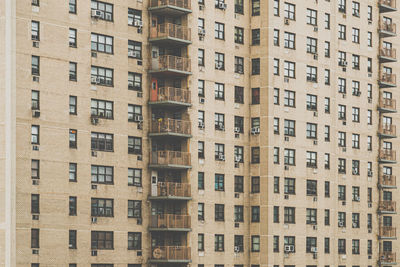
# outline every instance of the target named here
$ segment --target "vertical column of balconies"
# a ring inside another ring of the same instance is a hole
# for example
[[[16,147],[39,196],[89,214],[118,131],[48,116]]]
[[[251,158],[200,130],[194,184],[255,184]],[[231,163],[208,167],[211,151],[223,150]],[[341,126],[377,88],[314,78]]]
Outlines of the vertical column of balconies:
[[[386,13],[397,11],[396,4],[396,0],[378,0],[380,16],[380,20],[378,32],[380,39],[380,45],[378,57],[380,66],[379,86],[381,90],[379,96],[379,104],[378,108],[380,119],[378,134],[380,142],[378,158],[379,168],[379,179],[378,183],[379,195],[378,213],[379,229],[378,238],[379,236],[379,266],[396,264],[396,254],[392,249],[391,239],[396,239],[396,228],[392,226],[391,221],[383,219],[391,216],[396,213],[396,202],[386,196],[385,191],[396,189],[396,176],[392,175],[391,167],[397,162],[396,155],[396,151],[392,149],[390,139],[397,137],[396,132],[396,126],[392,124],[392,120],[389,114],[397,112],[396,107],[396,100],[392,98],[389,90],[397,86],[396,81],[396,74],[392,73],[389,63],[397,62],[396,52],[388,38],[396,36],[396,26]]]
[[[191,62],[188,56],[188,47],[191,43],[191,31],[187,24],[187,16],[191,11],[190,0],[149,0],[150,28],[149,41],[151,45],[151,55],[149,72],[151,79],[149,106],[152,113],[149,134],[151,142],[150,153],[151,192],[149,198],[151,205],[151,213],[149,226],[151,254],[149,260],[150,266],[187,265],[191,260],[191,253],[188,234],[191,229],[191,218],[188,214],[188,202],[191,198],[191,189],[189,181],[189,171],[191,167],[191,155],[189,151],[189,141],[191,137],[191,122],[187,110],[191,105],[191,94],[188,88],[188,78],[191,73]]]

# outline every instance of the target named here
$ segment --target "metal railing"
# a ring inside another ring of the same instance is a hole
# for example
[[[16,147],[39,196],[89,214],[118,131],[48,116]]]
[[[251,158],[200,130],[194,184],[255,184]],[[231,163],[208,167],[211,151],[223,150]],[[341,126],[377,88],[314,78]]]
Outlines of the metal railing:
[[[387,201],[379,201],[379,211],[388,212],[396,212],[396,202],[392,201],[391,201],[385,200]]]
[[[190,197],[191,195],[191,185],[187,183],[183,183],[163,182],[158,182],[157,185],[157,196],[163,196],[184,197]]]
[[[155,7],[168,6],[166,5],[172,6],[179,7],[177,8],[191,9],[191,1],[189,0],[151,0],[150,3],[150,7]]]
[[[151,215],[150,222],[150,227],[153,228],[190,228],[191,226],[191,219],[189,215],[185,215],[165,214],[161,214],[159,215]]]
[[[395,136],[396,134],[396,126],[392,124],[388,124],[382,123],[384,124],[380,124],[379,129],[379,133],[383,135],[390,135]]]
[[[153,71],[171,70],[175,70],[189,72],[191,71],[191,67],[190,60],[189,58],[175,56],[169,55],[164,55],[159,57],[158,62],[158,66],[153,66]]]
[[[394,0],[379,0],[379,4],[382,5],[388,6],[392,8],[396,8],[396,1]]]
[[[396,59],[396,49],[394,48],[381,48],[380,50],[380,54],[378,54],[382,57],[386,57],[389,58]]]
[[[382,82],[392,84],[396,84],[396,76],[395,74],[383,73],[385,72],[381,73],[380,78],[380,82]]]
[[[382,95],[379,102],[379,106],[382,108],[387,109],[396,110],[396,101],[395,99],[383,98]]]
[[[155,98],[154,99],[150,98],[152,102],[159,102],[170,101],[186,103],[190,104],[191,102],[191,94],[190,90],[178,88],[170,87],[160,87],[162,88],[158,88],[157,94]]]
[[[396,261],[396,253],[395,253],[388,251],[384,251],[379,254],[379,258],[381,262],[395,263]]]
[[[384,186],[396,186],[396,176],[393,175],[383,174],[381,176],[380,184]]]
[[[190,260],[191,258],[191,251],[190,247],[176,246],[164,246],[162,247],[156,247],[152,248],[152,252],[151,259],[160,260]]]
[[[151,28],[150,33],[150,39],[155,38],[165,38],[167,37],[180,39],[188,41],[191,41],[191,29],[187,27],[180,25],[170,23],[166,23],[164,24],[160,24],[156,26]]]
[[[191,157],[190,153],[186,152],[176,151],[155,151],[151,152],[151,164],[164,165],[170,165],[168,164],[175,165],[185,165],[187,166],[191,164]]]
[[[384,31],[389,32],[393,34],[396,34],[396,24],[394,23],[389,23],[382,21],[380,21],[379,25],[379,29],[380,31]]]
[[[381,149],[379,154],[379,158],[382,160],[384,160],[395,161],[396,159],[396,151],[391,149]]]
[[[190,135],[191,133],[191,125],[190,121],[179,120],[168,118],[163,118],[165,119],[161,119],[153,121],[152,120],[151,129],[151,133],[170,133],[183,134]]]
[[[379,235],[380,237],[389,238],[395,238],[396,236],[396,228],[391,226],[381,226],[379,230]]]

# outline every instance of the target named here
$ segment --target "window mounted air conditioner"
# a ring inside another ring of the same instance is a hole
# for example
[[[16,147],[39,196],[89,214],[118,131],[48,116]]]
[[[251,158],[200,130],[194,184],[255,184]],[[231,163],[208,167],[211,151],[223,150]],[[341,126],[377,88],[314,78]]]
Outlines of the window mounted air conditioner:
[[[372,171],[368,171],[368,177],[372,177],[373,176],[373,172]]]
[[[204,104],[205,102],[205,98],[201,97],[199,99],[199,103]]]
[[[239,156],[235,156],[235,162],[237,163],[241,161],[241,157]]]
[[[200,121],[198,122],[198,126],[200,129],[204,129],[205,127],[205,126],[204,122]]]
[[[223,154],[219,154],[218,157],[219,160],[224,161],[225,161],[225,155]]]
[[[219,70],[221,70],[223,68],[223,64],[220,62],[216,62],[215,64],[215,68]]]
[[[143,116],[141,115],[135,115],[134,117],[134,121],[137,122],[142,122],[143,120]]]
[[[258,127],[254,127],[252,128],[251,129],[251,134],[255,135],[260,133],[260,128]]]
[[[38,110],[32,110],[32,117],[38,118],[39,116],[40,118],[40,111]]]
[[[344,227],[344,223],[343,222],[339,222],[338,225],[340,227]]]
[[[205,36],[205,32],[206,33],[204,28],[200,28],[199,26],[198,31],[198,35],[201,36]]]
[[[97,223],[97,217],[92,217],[91,219],[91,223],[93,223],[93,224]]]
[[[289,19],[285,18],[284,20],[284,24],[287,25],[289,25]]]
[[[91,17],[94,18],[100,18],[103,12],[100,10],[93,9],[91,12]]]
[[[353,228],[358,228],[358,224],[356,223],[354,223],[352,224]]]
[[[235,246],[234,249],[235,254],[236,253],[240,252],[240,247],[239,246]]]
[[[310,251],[311,249],[311,252],[316,253],[317,253],[317,247],[311,247]]]
[[[227,4],[222,2],[219,2],[218,7],[220,9],[225,10],[227,8]]]
[[[33,179],[32,181],[32,185],[39,185],[39,180],[37,179]]]
[[[234,132],[236,133],[240,133],[240,129],[241,131],[240,127],[234,127]]]
[[[133,23],[135,27],[137,27],[142,28],[143,26],[143,21],[141,20],[134,20],[134,23]]]

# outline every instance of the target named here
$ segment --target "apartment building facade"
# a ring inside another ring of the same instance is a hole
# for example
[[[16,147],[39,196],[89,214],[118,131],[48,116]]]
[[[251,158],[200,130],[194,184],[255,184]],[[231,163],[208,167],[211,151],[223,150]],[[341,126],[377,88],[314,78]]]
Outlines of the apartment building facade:
[[[397,265],[396,253],[400,248],[397,238],[397,141],[396,75],[398,71],[396,49],[400,43],[397,37],[396,23],[400,18],[395,0],[229,0],[5,0],[0,3],[0,80],[3,111],[0,115],[0,170],[0,266],[138,267],[187,266],[209,267],[380,266]]]

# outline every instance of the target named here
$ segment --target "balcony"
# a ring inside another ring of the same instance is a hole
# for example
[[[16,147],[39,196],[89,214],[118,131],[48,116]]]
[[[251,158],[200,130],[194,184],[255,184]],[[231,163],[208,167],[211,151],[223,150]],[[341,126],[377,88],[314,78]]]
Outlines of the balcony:
[[[379,239],[396,239],[396,228],[391,226],[381,226],[379,229]]]
[[[396,35],[396,24],[392,23],[388,23],[383,21],[380,21],[379,26],[379,30],[378,30],[380,38],[391,37],[397,36]]]
[[[169,23],[160,24],[155,27],[151,27],[150,31],[150,35],[149,42],[165,45],[186,45],[191,43],[191,29],[187,27],[180,25]]]
[[[164,87],[160,88],[156,88],[152,89],[151,90],[149,105],[158,105],[176,107],[180,106],[187,107],[191,106],[191,94],[190,90],[178,88],[170,87]]]
[[[381,149],[379,155],[379,162],[382,163],[396,163],[396,151],[391,149]]]
[[[151,215],[150,222],[149,230],[152,231],[181,231],[186,232],[191,231],[191,217],[188,215],[163,214],[162,214],[160,215]]]
[[[379,9],[380,13],[392,12],[397,11],[396,5],[396,1],[394,0],[379,0]]]
[[[396,176],[387,174],[381,174],[379,186],[380,188],[389,189],[393,189],[397,188],[396,181]]]
[[[171,136],[189,138],[191,137],[191,125],[190,121],[179,120],[168,118],[163,118],[165,119],[161,119],[152,121],[151,125],[151,129],[149,135],[151,137],[164,137]]]
[[[191,156],[189,152],[173,151],[152,151],[151,154],[149,167],[151,168],[160,169],[187,169],[191,168]]]
[[[385,201],[379,201],[378,211],[382,214],[395,214],[396,212],[396,202],[392,201],[387,201],[387,200]]]
[[[380,124],[379,127],[378,136],[381,138],[396,138],[396,126],[392,124]]]
[[[379,84],[380,88],[396,87],[396,76],[395,74],[391,74],[382,72],[380,75]]]
[[[396,49],[392,48],[381,48],[379,52],[379,59],[380,63],[395,62],[397,61],[396,54]]]
[[[191,1],[189,0],[150,0],[149,6],[148,10],[154,14],[156,14],[170,16],[181,16],[192,12],[191,7]]]
[[[396,264],[396,253],[394,253],[390,251],[384,251],[379,254],[379,261],[381,265],[384,264]]]
[[[381,96],[379,103],[378,110],[383,113],[393,113],[397,112],[396,107],[396,100],[394,99],[384,98]]]
[[[172,75],[176,76],[189,75],[191,74],[191,62],[189,58],[170,55],[162,55],[164,56],[159,56],[158,59],[153,59],[151,68],[150,73],[158,74],[163,75]]]
[[[187,183],[181,183],[163,182],[159,182],[156,184],[152,184],[150,200],[190,200],[191,198],[191,185]]]
[[[155,263],[187,263],[191,262],[191,251],[190,247],[176,246],[166,246],[164,247],[156,247],[152,248],[152,252],[151,257],[148,262]]]

